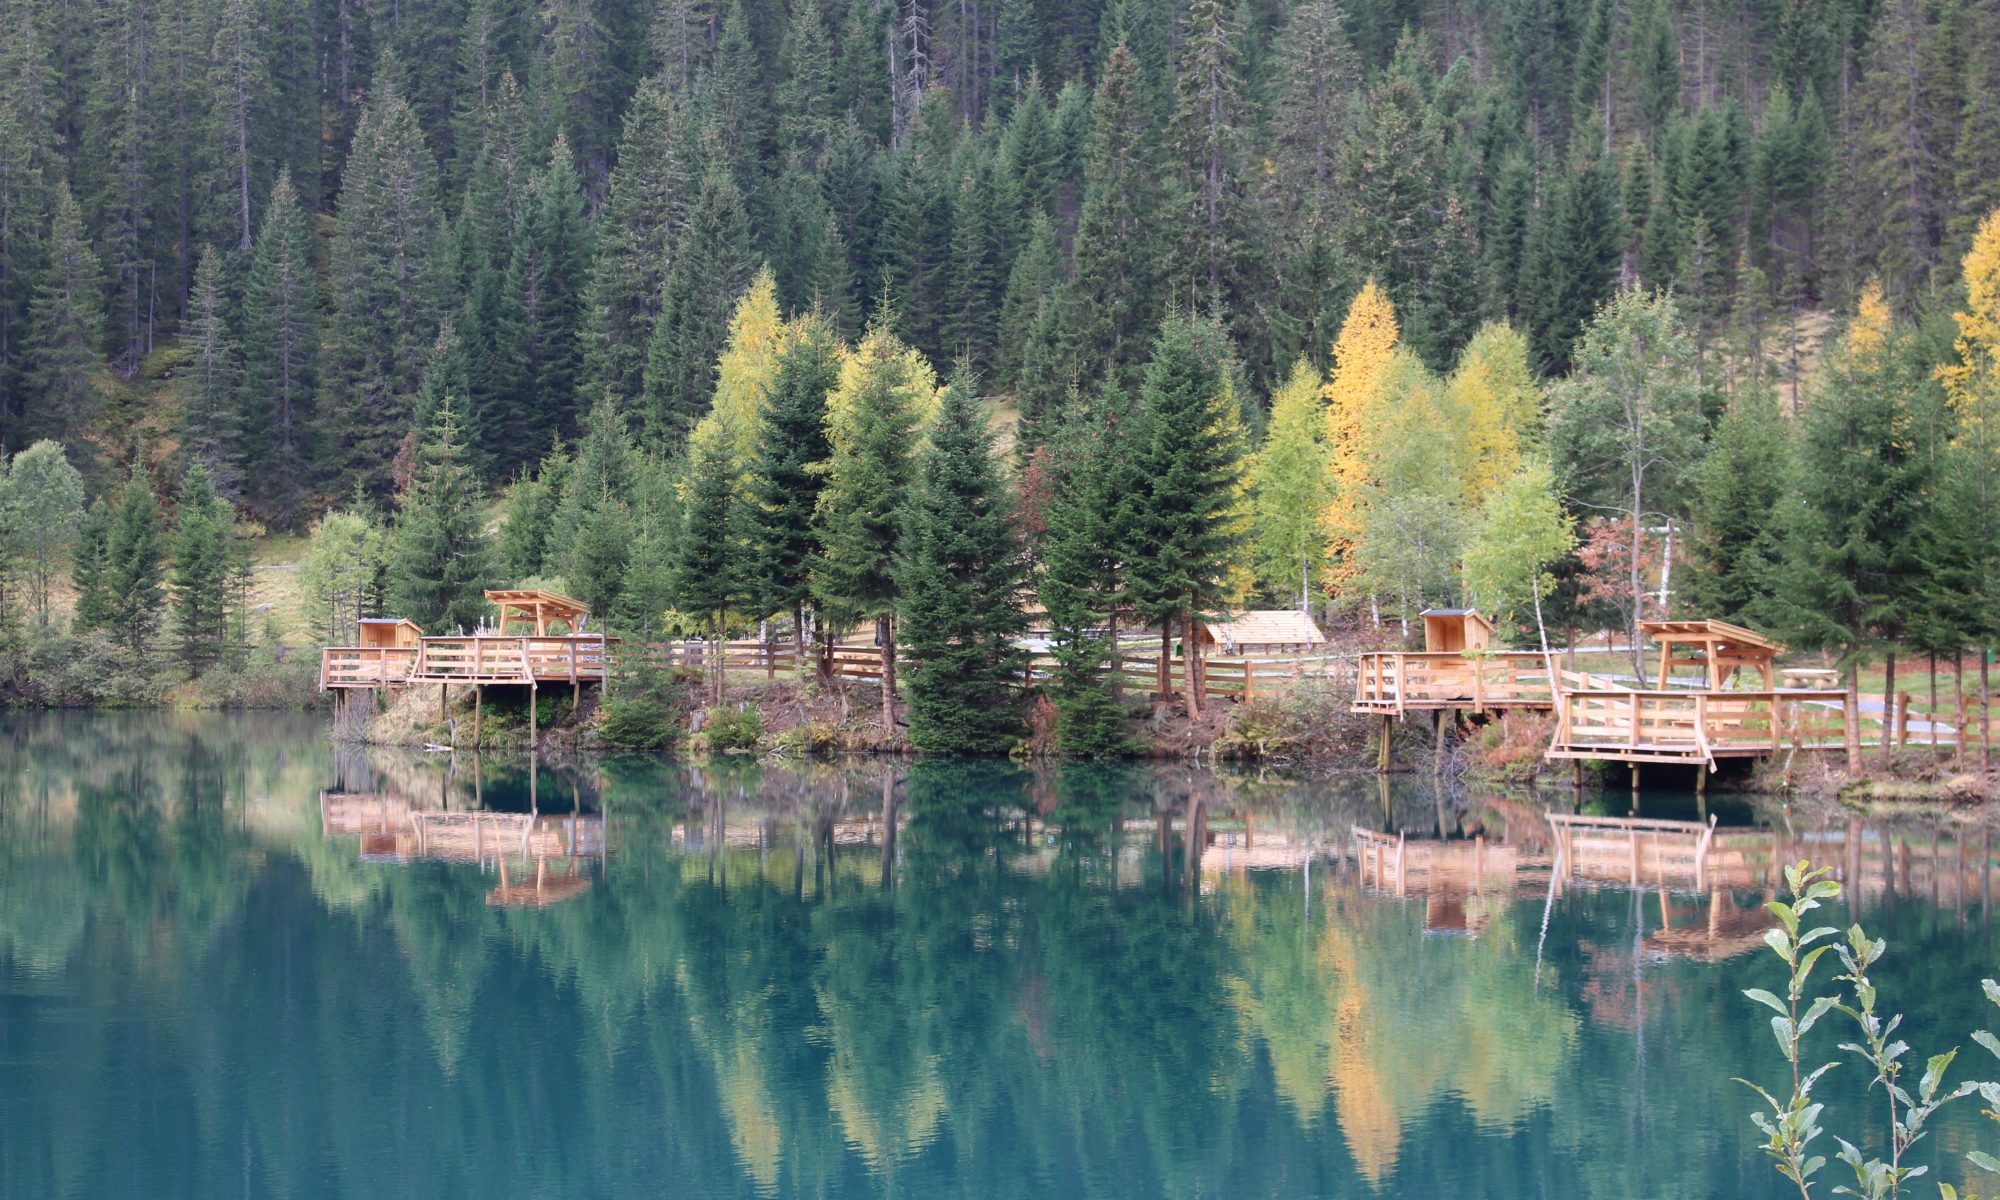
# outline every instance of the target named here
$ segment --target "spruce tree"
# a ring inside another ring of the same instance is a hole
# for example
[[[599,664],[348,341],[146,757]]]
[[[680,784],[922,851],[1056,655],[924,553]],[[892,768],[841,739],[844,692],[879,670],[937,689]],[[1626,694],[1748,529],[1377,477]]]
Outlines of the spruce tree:
[[[268,193],[272,156],[266,120],[271,114],[270,75],[266,59],[261,7],[252,0],[222,0],[209,66],[207,118],[210,162],[214,165],[207,229],[217,244],[232,246],[242,254],[251,250],[255,228],[253,205]]]
[[[388,79],[378,83],[359,125],[343,182],[328,277],[330,307],[325,332],[319,417],[333,454],[327,463],[341,483],[358,483],[377,493],[387,489],[396,449],[411,428],[411,406],[440,317],[441,264],[438,260],[442,229],[436,198],[435,166],[412,109]]]
[[[626,114],[606,203],[596,222],[596,249],[587,290],[583,358],[584,395],[592,401],[608,392],[630,406],[641,394],[649,341],[657,322],[664,279],[675,257],[675,235],[684,225],[693,190],[682,104],[666,81],[656,77],[640,85]]]
[[[1127,569],[1138,548],[1134,527],[1141,523],[1144,486],[1139,478],[1138,449],[1148,440],[1132,404],[1119,392],[1107,392],[1099,397],[1062,440],[1062,470],[1044,517],[1045,527],[1039,545],[1038,591],[1051,628],[1051,652],[1057,664],[1050,691],[1057,714],[1057,744],[1064,754],[1093,757],[1120,754],[1130,745],[1126,716],[1118,695],[1122,675],[1117,633],[1120,613],[1127,603]]]
[[[241,459],[245,470],[247,501],[273,527],[291,529],[303,503],[312,449],[313,403],[317,382],[319,346],[317,285],[311,262],[311,234],[288,171],[281,173],[272,191],[250,261],[243,302]]]
[[[1183,19],[1175,79],[1176,103],[1170,135],[1183,178],[1181,190],[1183,209],[1175,285],[1186,284],[1192,308],[1220,312],[1249,341],[1256,326],[1249,322],[1261,300],[1258,255],[1261,237],[1254,220],[1259,208],[1248,190],[1252,176],[1245,161],[1253,117],[1241,72],[1241,36],[1226,0],[1192,0]],[[1259,353],[1263,338],[1254,337]]]
[[[189,323],[184,335],[191,356],[180,386],[182,449],[187,461],[204,466],[204,481],[225,491],[233,491],[238,483],[237,450],[241,435],[242,374],[237,347],[227,319],[221,256],[211,247],[204,250],[197,266]]]
[[[1838,470],[1798,470],[1787,546],[1785,599],[1790,615],[1790,641],[1803,647],[1837,650],[1852,693],[1858,664],[1879,653],[1888,654],[1886,693],[1894,692],[1894,646],[1907,629],[1920,576],[1921,539],[1936,463],[1921,434],[1932,423],[1917,418],[1935,386],[1920,345],[1894,322],[1881,288],[1870,285],[1843,342],[1836,348],[1824,383],[1804,411],[1798,437],[1798,461],[1803,465],[1838,463]],[[1855,712],[1849,711],[1849,769],[1861,768]]]
[[[1230,351],[1226,336],[1214,320],[1173,314],[1162,324],[1140,393],[1148,440],[1136,457],[1146,493],[1135,530],[1130,588],[1138,615],[1162,628],[1162,676],[1167,668],[1168,637],[1177,632],[1184,637],[1188,712],[1199,714],[1204,686],[1197,623],[1220,610],[1228,594],[1228,573],[1235,564],[1242,532],[1238,511],[1242,450],[1238,406],[1230,386]]]
[[[748,516],[759,606],[766,613],[789,612],[793,620],[794,647],[801,664],[804,660],[804,611],[812,599],[811,566],[823,549],[816,536],[815,511],[826,476],[819,468],[831,455],[826,428],[828,399],[838,382],[840,345],[824,319],[811,314],[800,321],[779,352],[776,372],[757,417],[756,454],[750,472]]]
[[[689,443],[686,499],[670,579],[677,609],[700,617],[711,650],[706,660],[709,701],[715,705],[723,701],[725,680],[723,646],[729,614],[748,598],[749,588],[745,521],[737,493],[737,471],[733,449],[735,433],[727,419],[703,423]]]
[[[1123,44],[1112,51],[1092,104],[1091,140],[1086,155],[1083,202],[1075,238],[1073,275],[1063,322],[1068,352],[1082,378],[1127,379],[1163,306],[1159,285],[1165,262],[1159,235],[1163,187],[1157,173],[1159,157],[1143,92],[1138,57]]]
[[[875,619],[882,648],[882,713],[885,733],[893,735],[896,727],[895,613],[899,594],[894,568],[901,549],[902,513],[911,482],[916,438],[935,399],[935,380],[929,366],[885,327],[882,313],[856,349],[829,408],[830,455],[815,512],[816,537],[824,549],[812,562],[813,589],[825,615],[835,627],[860,619]]]
[[[580,179],[571,161],[568,140],[558,136],[547,167],[529,187],[507,274],[507,287],[518,319],[519,391],[505,407],[495,406],[481,417],[501,422],[498,431],[486,431],[487,443],[497,450],[492,466],[509,471],[535,459],[574,422],[576,390],[581,367],[579,345],[585,277],[589,256]]]
[[[737,187],[728,172],[716,165],[705,176],[678,253],[664,281],[659,312],[647,350],[641,411],[647,446],[662,451],[678,448],[710,404],[715,386],[717,360],[727,340],[731,310],[750,278],[751,261],[745,238],[747,221]]]
[[[112,617],[108,555],[113,506],[108,498],[100,497],[85,513],[77,528],[76,540],[71,553],[71,579],[76,598],[73,613],[73,630],[78,633],[110,629]]]
[[[236,575],[233,511],[217,492],[206,465],[198,459],[189,465],[176,498],[168,584],[178,657],[191,672],[198,675],[221,660],[227,643],[230,591]]]
[[[91,377],[102,362],[100,351],[105,325],[103,304],[104,280],[96,256],[85,238],[80,211],[66,184],[58,183],[49,230],[47,258],[29,311],[28,400],[21,408],[21,425],[73,446],[96,412],[99,401]]]
[[[1025,558],[1009,519],[1011,504],[994,459],[991,431],[964,366],[941,397],[904,511],[897,582],[904,639],[915,665],[909,676],[909,736],[912,747],[926,753],[990,753],[1008,750],[1022,729],[1021,686],[1027,659],[1019,640],[1027,625],[1018,605],[1026,583]]]
[[[9,37],[0,41],[0,443],[19,445],[30,336],[29,314],[45,253],[50,247],[47,220],[54,197],[54,182],[49,176],[54,140],[49,101],[52,85],[47,44],[36,13],[17,14],[9,27]]]
[[[667,613],[673,606],[672,570],[675,555],[682,543],[680,534],[682,509],[675,466],[650,455],[636,468],[626,569],[620,590],[619,607],[613,616],[619,627],[644,643],[651,640],[661,629]]]
[[[489,579],[479,484],[466,463],[467,440],[455,408],[456,398],[447,394],[439,405],[420,451],[418,470],[399,498],[388,569],[387,605],[390,611],[436,633],[475,627],[487,609],[481,592]]]
[[[79,602],[79,623],[102,628],[136,657],[147,653],[161,617],[164,544],[157,505],[150,484],[137,474],[119,494],[117,502],[108,513],[104,529],[101,555],[96,554],[94,530],[87,549],[95,560],[87,567],[79,563],[79,584],[87,583],[92,594],[88,603]]]
[[[1695,476],[1689,567],[1682,589],[1691,610],[1753,628],[1771,628],[1782,620],[1773,599],[1782,588],[1784,543],[1779,514],[1791,483],[1789,435],[1774,398],[1761,388],[1738,395],[1711,435],[1711,451]]]

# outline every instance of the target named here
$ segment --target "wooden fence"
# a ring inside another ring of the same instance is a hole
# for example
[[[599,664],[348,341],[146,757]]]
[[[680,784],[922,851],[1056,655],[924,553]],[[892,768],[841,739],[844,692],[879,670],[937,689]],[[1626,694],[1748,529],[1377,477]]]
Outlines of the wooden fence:
[[[1644,690],[1566,691],[1557,695],[1557,721],[1548,754],[1553,758],[1608,758],[1632,762],[1713,762],[1718,757],[1773,754],[1788,748],[1816,748],[1845,743],[1844,709],[1824,692],[1805,688],[1723,693]]]
[[[1347,677],[1347,663],[1335,655],[1286,657],[1228,657],[1204,659],[1205,696],[1244,701],[1286,689],[1308,680],[1338,681]],[[720,653],[725,672],[760,673],[768,678],[795,673],[799,664],[793,644],[750,640],[716,643],[687,640],[647,645],[646,661],[655,668],[684,667],[699,669],[712,664]],[[880,682],[881,650],[869,643],[840,643],[832,650],[832,673],[844,679]],[[1153,689],[1159,674],[1156,654],[1139,654],[1126,647],[1104,670],[1117,672],[1134,691]],[[1058,664],[1051,655],[1032,655],[1023,676],[1023,685],[1032,687],[1053,677]],[[1170,687],[1177,692],[1186,689],[1186,660],[1176,657],[1169,662]],[[818,647],[808,646],[805,669],[812,670],[818,660]],[[899,668],[908,669],[911,661],[899,653]]]
[[[1549,708],[1552,703],[1548,661],[1539,651],[1495,651],[1479,654],[1428,652],[1371,652],[1358,655],[1355,710],[1399,715],[1411,709],[1512,707]]]

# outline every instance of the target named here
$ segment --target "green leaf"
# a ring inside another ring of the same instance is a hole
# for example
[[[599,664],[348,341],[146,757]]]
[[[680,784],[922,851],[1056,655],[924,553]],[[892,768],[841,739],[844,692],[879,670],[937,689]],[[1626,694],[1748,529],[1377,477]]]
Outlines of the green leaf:
[[[1789,964],[1794,961],[1792,945],[1786,934],[1782,931],[1773,929],[1766,932],[1763,940],[1785,961]]]
[[[1754,988],[1744,990],[1743,994],[1750,999],[1765,1005],[1782,1015],[1789,1016],[1791,1010],[1772,993],[1764,989]]]
[[[2000,1173],[2000,1160],[1996,1160],[1993,1156],[1981,1151],[1974,1151],[1967,1154],[1967,1160],[1981,1169],[1993,1173]]]
[[[1997,1058],[2000,1058],[2000,1038],[1996,1038],[1993,1034],[1985,1030],[1978,1030],[1971,1034],[1972,1040],[1986,1049]]]
[[[1772,900],[1766,903],[1765,907],[1775,915],[1788,931],[1796,933],[1799,922],[1793,908],[1781,901]]]
[[[1794,1029],[1788,1016],[1779,1016],[1771,1019],[1771,1025],[1782,1052],[1789,1061],[1796,1061],[1796,1049],[1793,1043]]]

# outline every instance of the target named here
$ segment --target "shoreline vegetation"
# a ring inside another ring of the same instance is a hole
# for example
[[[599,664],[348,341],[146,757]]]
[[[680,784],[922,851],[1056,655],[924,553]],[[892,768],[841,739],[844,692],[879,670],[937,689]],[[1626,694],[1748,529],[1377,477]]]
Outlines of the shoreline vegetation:
[[[531,724],[561,738],[650,750],[1223,757],[1367,763],[1369,729],[1339,682],[1257,690],[1211,625],[1242,614],[1305,612],[1345,653],[1409,645],[1425,611],[1477,609],[1524,658],[1603,639],[1601,677],[1643,680],[1642,625],[1707,618],[1766,633],[1830,684],[1882,698],[1880,748],[1862,752],[1857,709],[1844,760],[1780,758],[1722,784],[1940,804],[1989,790],[1961,745],[1987,718],[2000,609],[2000,8],[1925,0],[1768,0],[1722,22],[1677,1],[1500,0],[1490,5],[1130,0],[1077,7],[661,0],[546,13],[515,0],[454,0],[413,10],[194,0],[174,20],[126,0],[11,3],[0,67],[0,705],[312,704],[315,647],[355,645],[362,622],[395,617],[439,639],[498,628],[488,588],[569,595],[633,660],[575,715],[543,696]],[[1538,720],[1520,714],[1396,731],[1396,762],[1438,774],[1543,777]],[[646,646],[787,641],[794,663],[879,645],[875,683],[733,678],[726,659],[645,665]],[[418,691],[342,735],[444,744],[464,735]],[[1894,748],[1913,707],[1957,744]],[[484,737],[513,737],[521,698],[494,695]]]

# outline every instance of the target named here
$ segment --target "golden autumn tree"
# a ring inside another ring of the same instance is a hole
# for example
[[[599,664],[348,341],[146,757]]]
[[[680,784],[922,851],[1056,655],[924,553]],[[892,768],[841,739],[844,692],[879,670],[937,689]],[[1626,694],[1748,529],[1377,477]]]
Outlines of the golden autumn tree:
[[[763,397],[776,374],[779,356],[789,329],[781,317],[772,272],[767,268],[760,270],[738,302],[730,321],[727,341],[717,363],[717,383],[711,412],[705,420],[724,419],[735,432],[735,459],[740,468],[747,466],[754,454],[759,412]]]
[[[1397,318],[1390,300],[1371,277],[1352,303],[1333,347],[1333,368],[1327,386],[1327,442],[1332,464],[1332,500],[1328,508],[1327,530],[1336,563],[1328,583],[1332,585],[1353,575],[1349,555],[1360,535],[1367,496],[1378,393],[1400,335]]]

